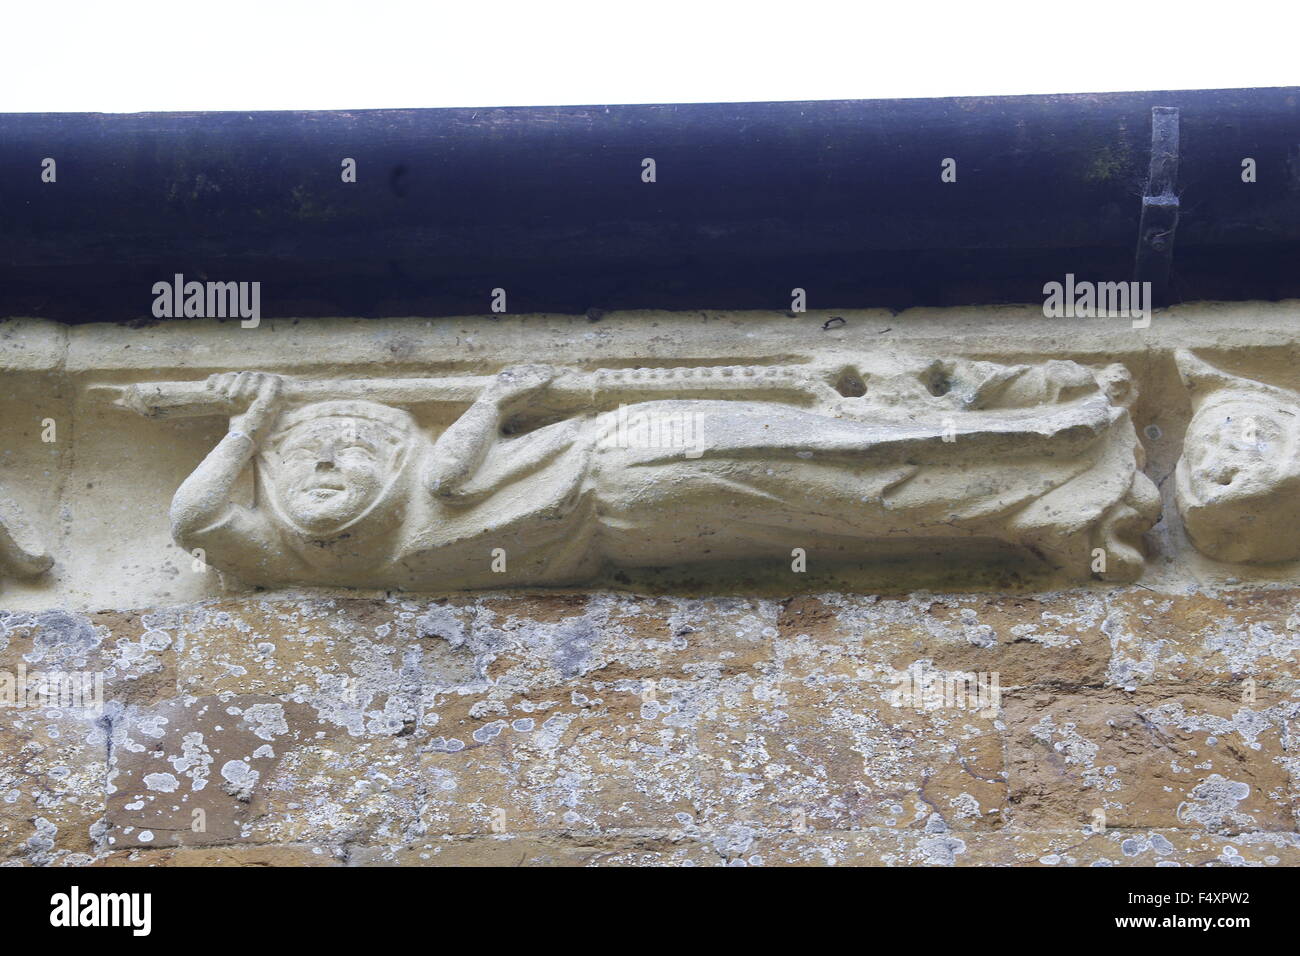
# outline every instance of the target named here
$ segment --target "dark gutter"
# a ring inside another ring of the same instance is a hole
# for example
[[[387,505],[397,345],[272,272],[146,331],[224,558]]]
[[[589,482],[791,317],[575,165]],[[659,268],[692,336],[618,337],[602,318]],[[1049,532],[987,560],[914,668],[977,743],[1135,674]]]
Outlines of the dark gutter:
[[[1152,145],[1152,107],[1177,107],[1180,121],[1176,190],[1181,206],[1169,275],[1171,301],[1300,297],[1300,88],[1014,97],[696,105],[256,113],[0,114],[0,315],[37,315],[70,322],[149,319],[153,283],[172,278],[261,281],[263,316],[486,314],[493,288],[506,288],[510,313],[625,308],[789,308],[792,287],[806,288],[809,309],[1042,301],[1042,283],[1074,275],[1099,281],[1131,280]],[[358,160],[358,182],[341,182],[342,158]],[[57,159],[57,182],[40,181],[45,156]],[[941,160],[957,160],[957,182],[941,182]],[[641,182],[644,157],[655,158],[657,182]],[[1255,159],[1257,182],[1242,182],[1242,160]]]

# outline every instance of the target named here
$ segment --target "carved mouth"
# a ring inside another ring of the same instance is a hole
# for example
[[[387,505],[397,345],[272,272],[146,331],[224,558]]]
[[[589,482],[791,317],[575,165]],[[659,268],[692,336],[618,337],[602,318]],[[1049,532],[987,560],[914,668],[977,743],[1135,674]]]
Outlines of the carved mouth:
[[[316,498],[327,498],[335,496],[346,491],[346,486],[339,482],[327,482],[310,486],[304,489],[306,493]]]

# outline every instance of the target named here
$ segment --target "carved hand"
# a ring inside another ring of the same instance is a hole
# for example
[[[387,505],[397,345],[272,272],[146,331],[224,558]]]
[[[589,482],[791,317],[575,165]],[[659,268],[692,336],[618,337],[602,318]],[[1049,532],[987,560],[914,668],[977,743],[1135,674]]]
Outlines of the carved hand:
[[[278,411],[278,400],[282,387],[282,377],[274,374],[252,371],[225,373],[210,376],[205,384],[207,388],[216,392],[238,407],[247,409],[241,414],[232,416],[230,420],[230,432],[243,432],[255,443],[259,442],[265,429],[272,423]]]
[[[512,366],[500,371],[486,391],[485,396],[495,401],[499,407],[516,404],[519,400],[535,395],[546,389],[558,374],[558,370],[551,366],[537,364],[531,365]]]

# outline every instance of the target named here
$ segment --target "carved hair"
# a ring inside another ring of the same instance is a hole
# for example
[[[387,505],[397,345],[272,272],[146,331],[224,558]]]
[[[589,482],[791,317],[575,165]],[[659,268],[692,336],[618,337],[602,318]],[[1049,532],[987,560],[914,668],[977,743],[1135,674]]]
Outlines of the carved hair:
[[[363,400],[331,400],[311,404],[288,410],[281,414],[268,444],[271,449],[276,449],[301,426],[331,419],[354,421],[358,419],[382,425],[395,443],[404,443],[410,440],[415,430],[415,422],[411,415],[403,410]]]

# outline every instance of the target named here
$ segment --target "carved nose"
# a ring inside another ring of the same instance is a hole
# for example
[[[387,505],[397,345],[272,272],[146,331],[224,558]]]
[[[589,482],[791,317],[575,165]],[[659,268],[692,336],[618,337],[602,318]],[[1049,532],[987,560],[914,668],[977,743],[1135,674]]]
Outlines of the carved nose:
[[[320,451],[316,465],[316,472],[333,470],[334,466],[335,451],[333,445],[328,445]]]

